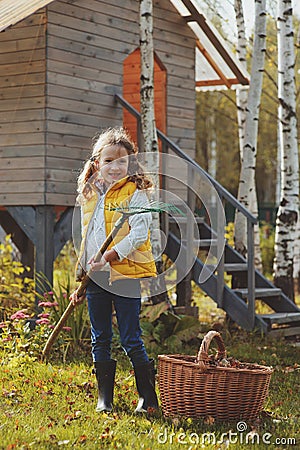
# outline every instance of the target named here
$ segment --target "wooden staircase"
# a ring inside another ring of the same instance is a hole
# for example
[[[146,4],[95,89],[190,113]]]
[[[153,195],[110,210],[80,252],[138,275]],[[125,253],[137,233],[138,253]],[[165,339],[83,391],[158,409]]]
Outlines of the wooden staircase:
[[[161,142],[162,152],[182,158],[188,166],[190,184],[187,186],[186,201],[188,207],[191,211],[195,211],[195,196],[192,189],[193,181],[196,174],[208,180],[217,192],[223,206],[228,202],[237,211],[243,214],[247,223],[247,260],[226,242],[222,255],[216,267],[206,265],[202,252],[214,246],[221,246],[224,241],[225,230],[219,227],[219,223],[213,230],[207,218],[197,217],[192,221],[197,224],[198,232],[195,238],[191,217],[177,217],[175,222],[167,218],[164,224],[164,228],[167,235],[167,242],[165,250],[166,255],[182,269],[193,252],[192,248],[195,243],[199,251],[190,272],[183,281],[185,289],[182,291],[189,291],[189,286],[192,280],[227,313],[230,318],[240,326],[248,331],[258,330],[266,334],[290,336],[300,334],[300,309],[281,290],[276,287],[254,267],[254,225],[258,220],[235,198],[164,134],[157,130],[158,137]],[[140,114],[117,93],[114,98],[137,119],[137,129],[140,130]],[[177,305],[187,313],[191,312],[191,298],[180,302],[177,297]],[[258,314],[258,301],[268,306],[268,314]],[[210,276],[203,281],[200,276],[204,270],[210,270]],[[232,282],[231,288],[224,282],[227,275],[232,275]],[[180,221],[181,234],[178,227]],[[185,227],[185,233],[181,233]]]
[[[255,313],[253,325],[250,312],[249,314],[247,279],[246,275],[248,268],[247,260],[244,258],[230,246],[226,243],[225,252],[224,272],[235,276],[240,283],[245,283],[245,287],[231,288],[224,283],[221,301],[218,297],[218,266],[213,273],[204,283],[199,283],[199,275],[205,265],[200,258],[196,258],[191,275],[192,280],[211,298],[215,301],[220,308],[227,312],[228,316],[240,326],[249,331],[256,329],[261,331],[265,334],[290,336],[300,334],[300,310],[281,290],[277,288],[257,270],[255,272],[255,302],[259,301],[264,303],[274,311],[267,314],[261,314]],[[176,236],[176,232],[170,231],[165,252],[172,261],[176,261],[180,247],[182,252],[182,241]],[[208,240],[207,236],[203,237],[204,245],[208,245]],[[200,235],[202,235],[203,227],[200,226]],[[204,229],[207,233],[207,225],[204,223]]]

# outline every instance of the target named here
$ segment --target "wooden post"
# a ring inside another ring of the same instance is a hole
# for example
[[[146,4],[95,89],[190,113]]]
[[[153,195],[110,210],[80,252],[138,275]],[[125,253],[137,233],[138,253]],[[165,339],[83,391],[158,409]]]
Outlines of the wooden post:
[[[255,274],[254,251],[254,225],[248,218],[247,223],[247,233],[248,263],[248,312],[249,322],[251,329],[254,329],[255,321]]]
[[[217,274],[217,303],[219,308],[222,308],[223,304],[223,296],[225,283],[224,276],[224,270],[225,254],[224,256],[225,249],[223,246],[224,239],[224,235],[225,231],[223,227],[223,222],[221,217],[219,217],[220,212],[219,210],[220,206],[216,202],[216,206],[217,210],[216,213],[218,214],[217,219],[217,259],[218,263]],[[224,206],[224,201],[223,204]]]
[[[193,257],[194,235],[194,216],[193,216],[195,208],[195,194],[192,189],[194,185],[194,178],[195,172],[192,166],[189,163],[188,170],[187,179],[189,183],[187,189],[187,206],[191,210],[187,212],[185,233],[187,234],[184,237],[186,241],[186,257],[185,266],[182,270],[186,270],[186,268],[191,266],[191,258]],[[191,269],[181,281],[177,283],[176,291],[177,295],[176,307],[184,307],[184,313],[197,316],[198,314],[198,308],[192,308],[191,304],[192,298],[192,291],[191,282],[192,276]],[[180,277],[180,269],[181,268],[177,267],[177,272]],[[177,311],[180,312],[181,308],[177,309]]]
[[[38,273],[43,273],[47,278],[52,285],[53,281],[53,273],[54,251],[54,210],[52,206],[36,206],[36,244],[35,267],[35,271]]]
[[[22,228],[15,219],[13,214],[11,214],[12,207],[10,207],[10,211],[4,210],[0,211],[0,221],[1,225],[7,234],[11,235],[12,240],[18,249],[21,255],[21,261],[24,266],[30,267],[30,271],[23,274],[29,277],[33,278],[34,268],[34,246],[32,242]]]

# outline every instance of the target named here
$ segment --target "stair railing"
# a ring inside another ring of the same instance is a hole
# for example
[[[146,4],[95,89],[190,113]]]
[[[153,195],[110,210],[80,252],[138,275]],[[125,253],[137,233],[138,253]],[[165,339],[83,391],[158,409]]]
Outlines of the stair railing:
[[[257,218],[250,213],[238,200],[199,165],[196,161],[184,152],[172,141],[163,133],[157,129],[157,136],[161,143],[161,152],[168,154],[170,150],[176,155],[189,163],[189,178],[194,176],[194,171],[199,174],[207,178],[212,184],[216,190],[222,202],[225,200],[229,203],[244,216],[247,221],[247,270],[248,292],[248,319],[250,328],[254,329],[255,319],[255,277],[254,254],[254,226],[257,222]],[[144,148],[143,143],[141,121],[141,114],[117,92],[115,95],[115,101],[128,111],[131,115],[135,117],[137,121],[137,144],[140,149]],[[223,254],[218,265],[217,282],[217,305],[222,308],[222,303],[224,284],[224,256]],[[194,201],[192,192],[189,188],[187,198],[187,205],[194,211],[193,207]],[[226,231],[217,229],[217,245],[220,245],[221,235]],[[187,234],[190,235],[191,230],[187,230]],[[187,248],[187,254],[192,254],[190,253]]]

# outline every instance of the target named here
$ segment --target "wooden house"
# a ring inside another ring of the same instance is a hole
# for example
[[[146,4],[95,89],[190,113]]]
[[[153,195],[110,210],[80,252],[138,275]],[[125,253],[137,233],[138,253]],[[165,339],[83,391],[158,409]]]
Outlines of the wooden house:
[[[76,178],[85,160],[90,153],[92,137],[104,128],[120,125],[126,126],[134,138],[138,139],[140,66],[139,59],[139,0],[0,0],[0,225],[10,234],[21,253],[23,262],[44,273],[51,282],[54,259],[72,235],[72,216],[76,193]],[[195,89],[248,85],[248,75],[211,24],[205,18],[194,0],[154,0],[154,31],[155,63],[154,86],[156,119],[162,152],[171,152],[192,164],[192,171],[186,173],[185,191],[182,196],[182,186],[170,179],[168,189],[185,199],[192,209],[193,197],[190,193],[194,173],[203,174],[203,170],[193,160],[195,152]],[[216,270],[201,284],[199,274],[205,265],[198,256],[188,276],[178,285],[176,306],[192,314],[190,283],[191,277],[235,321],[246,329],[260,328],[264,332],[294,334],[300,330],[300,312],[296,305],[254,268],[254,256],[253,227],[256,220],[234,197],[215,181],[210,179],[222,200],[228,202],[246,217],[248,232],[248,254],[246,260],[227,244]],[[168,257],[175,263],[180,247],[183,251],[183,264],[189,256],[189,241],[194,242],[187,220],[186,243],[170,230],[165,251]],[[199,219],[200,234],[199,245],[204,247],[224,239],[224,229],[213,230],[210,224]],[[264,316],[257,314],[254,303],[258,297],[276,312]],[[229,287],[224,281],[224,273],[236,274],[240,288]],[[184,164],[173,168],[174,176],[180,178]]]
[[[23,256],[23,261],[32,265],[34,248],[36,248],[36,268],[51,278],[53,260],[70,235],[70,215],[75,199],[77,174],[90,151],[92,136],[106,127],[124,124],[132,133],[136,133],[136,124],[131,115],[116,103],[114,95],[119,92],[134,108],[139,109],[139,2],[135,0],[124,0],[121,8],[117,0],[37,0],[28,2],[24,0],[1,0],[0,5],[0,116],[0,188],[1,224],[6,231],[11,233]],[[193,157],[195,150],[195,87],[225,83],[227,87],[234,83],[248,84],[247,76],[232,54],[226,50],[219,38],[191,2],[185,1],[186,7],[180,1],[156,0],[154,4],[155,82],[156,119],[158,128]],[[188,25],[189,19],[194,27],[193,31]],[[183,8],[191,10],[184,14]],[[206,48],[200,39],[206,42]]]

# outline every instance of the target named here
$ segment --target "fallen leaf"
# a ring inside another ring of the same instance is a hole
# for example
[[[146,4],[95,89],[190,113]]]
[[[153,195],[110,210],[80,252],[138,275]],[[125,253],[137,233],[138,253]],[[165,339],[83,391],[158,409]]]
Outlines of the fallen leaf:
[[[210,416],[208,416],[204,419],[204,423],[210,425],[214,424],[215,422],[215,421],[214,417]]]

